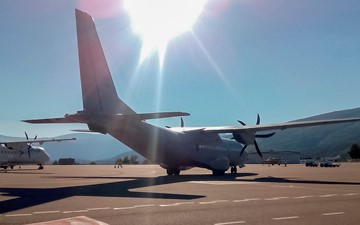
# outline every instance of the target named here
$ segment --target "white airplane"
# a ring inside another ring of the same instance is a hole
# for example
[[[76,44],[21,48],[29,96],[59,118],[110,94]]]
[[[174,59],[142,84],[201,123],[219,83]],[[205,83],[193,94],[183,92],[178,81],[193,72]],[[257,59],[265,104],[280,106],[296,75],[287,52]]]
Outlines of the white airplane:
[[[32,143],[38,143],[41,145],[46,142],[56,142],[72,140],[76,140],[75,138],[67,139],[37,139],[37,135],[33,140],[29,140],[28,136],[25,132],[26,140],[22,141],[0,141],[0,168],[7,169],[9,166],[12,170],[16,165],[30,165],[34,164],[39,165],[39,169],[43,169],[43,164],[47,162],[50,158],[43,147],[36,146],[32,146]]]
[[[245,149],[249,144],[254,145],[258,154],[262,157],[256,138],[268,138],[274,135],[273,130],[339,123],[359,121],[360,118],[354,118],[305,122],[297,122],[268,125],[260,125],[260,117],[258,116],[256,125],[249,126],[239,120],[240,126],[210,127],[186,127],[182,126],[177,128],[160,127],[147,123],[146,120],[171,117],[186,116],[190,113],[178,112],[143,113],[137,113],[126,104],[118,97],[92,17],[86,13],[75,9],[76,18],[80,72],[82,92],[83,109],[74,114],[67,114],[60,118],[55,118],[24,120],[24,122],[33,123],[83,123],[88,125],[89,130],[76,130],[87,132],[98,132],[104,134],[109,134],[146,158],[154,163],[157,163],[166,170],[168,175],[179,175],[180,171],[194,167],[199,167],[211,170],[214,175],[223,175],[231,166],[231,173],[237,173],[237,166],[243,166],[247,156]],[[232,139],[221,138],[219,134],[232,134]],[[268,134],[258,133],[264,131],[272,131]]]

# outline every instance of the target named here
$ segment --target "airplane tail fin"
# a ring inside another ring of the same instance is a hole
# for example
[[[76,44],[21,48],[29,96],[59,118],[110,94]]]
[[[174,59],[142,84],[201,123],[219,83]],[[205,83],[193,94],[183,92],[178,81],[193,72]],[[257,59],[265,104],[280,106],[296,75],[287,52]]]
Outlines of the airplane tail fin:
[[[77,33],[78,47],[82,93],[83,103],[83,107],[85,111],[98,112],[113,114],[136,114],[134,110],[133,110],[121,100],[118,97],[106,60],[94,23],[93,18],[85,12],[75,9]]]
[[[190,115],[189,113],[179,112],[140,113],[138,114],[127,105],[118,97],[112,77],[109,69],[106,60],[96,29],[94,22],[92,17],[86,13],[76,9],[75,13],[77,30],[80,71],[83,105],[83,111],[79,111],[75,114],[67,114],[63,117],[59,118],[50,118],[40,119],[22,120],[25,122],[38,124],[49,123],[86,123],[89,128],[88,132],[97,132],[106,133],[111,129],[119,125],[118,123],[126,121],[144,121],[150,119],[167,118],[171,117],[186,116]]]

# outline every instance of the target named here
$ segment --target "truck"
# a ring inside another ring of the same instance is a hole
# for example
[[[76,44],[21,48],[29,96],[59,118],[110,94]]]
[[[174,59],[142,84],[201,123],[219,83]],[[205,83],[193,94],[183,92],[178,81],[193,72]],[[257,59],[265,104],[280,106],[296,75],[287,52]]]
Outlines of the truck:
[[[340,165],[340,163],[339,162],[331,161],[321,161],[320,163],[320,167],[339,167]]]
[[[308,160],[307,162],[306,160],[305,166],[308,167],[318,167],[319,163],[317,161],[313,160]]]

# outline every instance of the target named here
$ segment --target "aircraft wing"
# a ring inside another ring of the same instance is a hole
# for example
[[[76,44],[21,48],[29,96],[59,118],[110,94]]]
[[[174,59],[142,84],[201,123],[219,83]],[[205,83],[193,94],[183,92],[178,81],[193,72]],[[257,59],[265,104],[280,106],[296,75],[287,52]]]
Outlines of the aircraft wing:
[[[319,120],[309,121],[295,122],[291,122],[275,124],[264,125],[240,126],[234,126],[212,127],[206,127],[200,128],[198,129],[204,132],[222,133],[245,132],[257,132],[273,130],[283,130],[291,128],[307,127],[312,126],[325,125],[343,123],[347,123],[360,121],[360,117],[356,118],[335,119],[327,120]],[[183,131],[183,132],[187,132],[187,131],[186,127]],[[194,130],[194,128],[190,128],[192,129],[188,131],[190,131]]]
[[[26,144],[37,143],[42,144],[46,142],[58,142],[65,141],[76,140],[76,138],[62,138],[64,139],[52,138],[48,139],[44,138],[44,139],[29,140],[13,141],[1,141],[0,144]]]

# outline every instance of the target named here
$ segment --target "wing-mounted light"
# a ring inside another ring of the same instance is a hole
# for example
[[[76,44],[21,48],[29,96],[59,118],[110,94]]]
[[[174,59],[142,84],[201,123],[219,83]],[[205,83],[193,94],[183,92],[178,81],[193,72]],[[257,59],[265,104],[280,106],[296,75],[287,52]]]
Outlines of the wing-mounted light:
[[[260,157],[263,157],[259,147],[257,143],[256,138],[268,138],[274,135],[276,133],[274,132],[266,134],[256,134],[256,132],[248,131],[242,131],[240,132],[233,132],[233,139],[242,144],[244,144],[244,145],[240,153],[240,157],[241,156],[249,144],[254,144],[257,152]],[[260,123],[260,118],[259,114],[257,114],[257,118],[256,125],[259,125]],[[246,126],[247,125],[243,122],[239,120],[238,121],[242,126]]]

